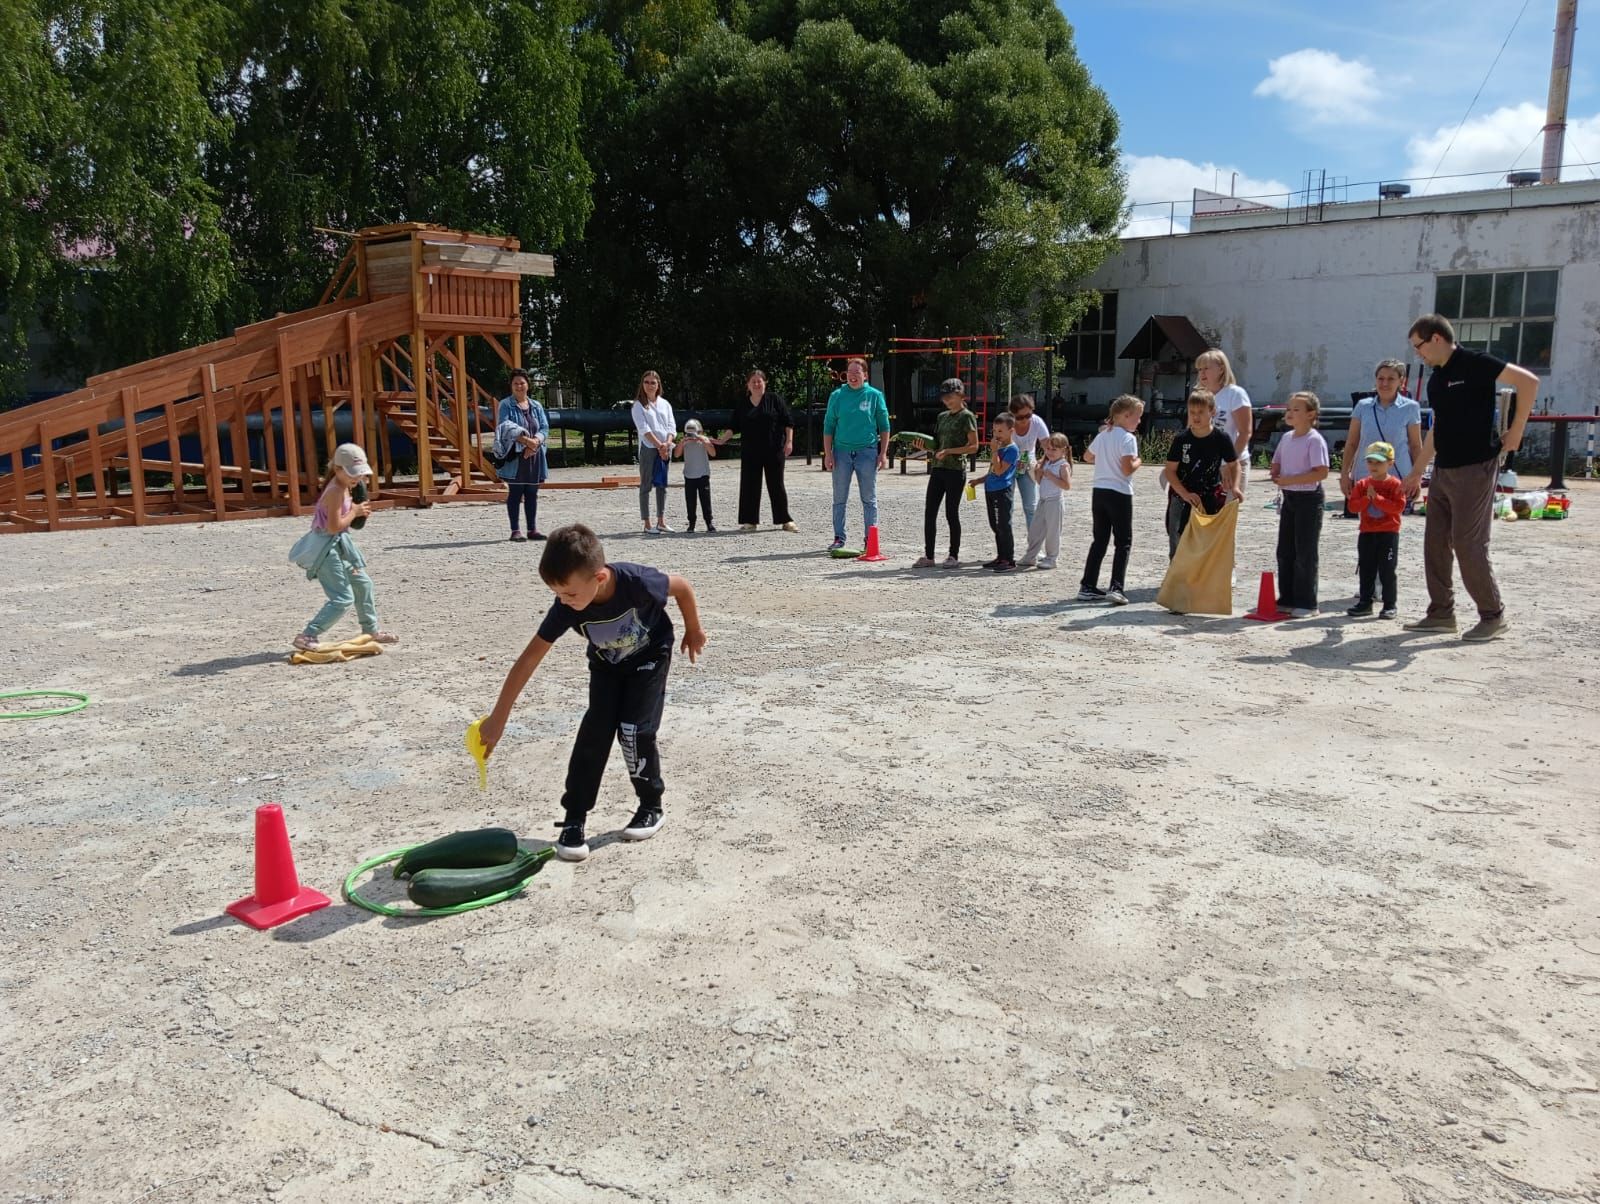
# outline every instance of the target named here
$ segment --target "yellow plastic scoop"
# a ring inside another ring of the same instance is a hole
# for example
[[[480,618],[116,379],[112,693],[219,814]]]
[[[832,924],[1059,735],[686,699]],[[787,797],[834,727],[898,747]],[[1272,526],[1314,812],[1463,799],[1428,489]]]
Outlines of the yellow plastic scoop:
[[[464,742],[466,749],[476,762],[478,771],[480,790],[486,789],[487,771],[487,750],[482,741],[480,733],[483,718],[472,721],[465,731]]]

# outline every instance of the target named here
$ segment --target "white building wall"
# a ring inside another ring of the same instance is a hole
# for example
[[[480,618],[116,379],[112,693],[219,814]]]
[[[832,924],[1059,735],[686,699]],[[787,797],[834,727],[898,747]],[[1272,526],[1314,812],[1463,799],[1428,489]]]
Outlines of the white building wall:
[[[1560,268],[1551,374],[1542,378],[1540,410],[1562,413],[1591,412],[1600,400],[1600,204],[1582,203],[1474,213],[1452,212],[1202,232],[1129,241],[1086,282],[1092,288],[1118,292],[1118,348],[1124,346],[1152,314],[1184,315],[1229,355],[1239,379],[1257,405],[1280,404],[1296,389],[1311,388],[1329,401],[1347,401],[1351,390],[1370,388],[1375,363],[1390,356],[1417,366],[1406,337],[1411,321],[1433,308],[1437,273]],[[1063,391],[1087,393],[1090,403],[1101,403],[1134,388],[1134,361],[1120,361],[1114,378],[1066,378]]]

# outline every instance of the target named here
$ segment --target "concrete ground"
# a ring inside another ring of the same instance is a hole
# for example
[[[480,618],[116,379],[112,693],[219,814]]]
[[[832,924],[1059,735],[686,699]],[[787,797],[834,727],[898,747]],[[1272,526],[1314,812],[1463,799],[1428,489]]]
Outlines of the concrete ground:
[[[532,546],[503,542],[503,513],[478,506],[378,514],[361,537],[397,649],[350,665],[289,667],[286,645],[321,597],[284,559],[303,523],[285,520],[8,537],[0,546],[0,686],[86,690],[94,705],[71,718],[0,723],[2,1198],[11,1201],[1312,1201],[1447,1202],[1600,1200],[1600,823],[1595,804],[1600,486],[1577,483],[1570,521],[1498,525],[1493,548],[1516,627],[1500,642],[1476,646],[1341,614],[1353,587],[1355,524],[1326,524],[1321,582],[1334,615],[1276,626],[1165,614],[1151,602],[1166,558],[1155,474],[1139,477],[1130,607],[1073,603],[1087,532],[1086,471],[1070,499],[1063,567],[1051,573],[913,572],[924,480],[891,474],[880,483],[889,563],[870,566],[827,559],[827,478],[797,462],[789,476],[800,533],[733,533],[734,468],[715,468],[720,535],[638,536],[633,493],[546,492],[544,524],[585,519],[613,552],[685,574],[697,589],[712,642],[698,668],[676,663],[664,732],[669,822],[648,844],[614,840],[632,805],[615,757],[594,819],[592,860],[545,867],[522,899],[447,920],[386,920],[341,903],[264,934],[219,915],[251,886],[252,809],[282,801],[303,880],[330,893],[362,857],[457,829],[504,823],[535,844],[551,839],[568,745],[584,703],[584,657],[564,640],[528,689],[482,794],[460,741],[547,605]],[[1260,472],[1243,513],[1237,610],[1249,607],[1276,533]],[[1402,616],[1421,613],[1420,519],[1402,534]],[[980,509],[965,505],[969,562],[993,554]]]

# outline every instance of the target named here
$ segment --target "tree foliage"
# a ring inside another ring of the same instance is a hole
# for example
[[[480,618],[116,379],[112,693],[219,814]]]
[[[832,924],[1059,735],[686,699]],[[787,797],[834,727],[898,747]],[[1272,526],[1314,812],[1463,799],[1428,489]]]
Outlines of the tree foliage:
[[[558,345],[595,363],[653,363],[693,392],[714,391],[753,357],[789,363],[808,350],[882,347],[890,334],[1060,330],[1082,305],[1073,287],[1110,249],[1120,217],[1124,188],[1117,164],[1115,115],[1073,52],[1070,29],[1050,0],[889,4],[873,0],[764,0],[739,20],[708,30],[628,112],[598,184],[595,210],[607,218],[591,230],[568,264]],[[610,388],[627,385],[619,370]]]
[[[0,8],[0,233],[0,392],[17,388],[29,329],[45,329],[84,373],[216,336],[237,323],[313,302],[354,228],[416,219],[517,236],[530,249],[561,252],[557,282],[530,290],[527,336],[592,401],[628,395],[644,365],[663,370],[670,390],[709,399],[754,361],[778,370],[812,350],[880,348],[889,334],[1062,330],[1080,304],[1072,287],[1108,250],[1122,206],[1114,114],[1074,53],[1070,28],[1050,0],[13,0]]]
[[[0,35],[8,49],[0,58],[0,332],[0,396],[20,389],[30,331],[42,326],[54,334],[58,351],[94,366],[154,354],[212,334],[234,280],[217,195],[202,171],[203,150],[226,139],[228,126],[207,101],[220,65],[216,55],[224,9],[212,0],[39,0],[0,6]]]

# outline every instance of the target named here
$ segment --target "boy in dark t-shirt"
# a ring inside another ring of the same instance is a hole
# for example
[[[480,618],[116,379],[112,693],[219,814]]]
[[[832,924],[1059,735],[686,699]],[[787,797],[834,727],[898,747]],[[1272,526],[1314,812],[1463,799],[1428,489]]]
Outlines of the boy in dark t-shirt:
[[[673,650],[674,628],[665,608],[669,596],[677,601],[686,627],[681,647],[694,663],[706,644],[693,589],[683,577],[638,564],[607,563],[602,545],[590,528],[577,523],[552,532],[540,561],[540,575],[556,596],[537,632],[508,673],[492,712],[483,721],[479,732],[488,756],[500,741],[513,705],[556,639],[569,630],[581,631],[587,642],[590,673],[589,703],[572,748],[562,803],[565,815],[555,854],[563,860],[580,861],[587,857],[586,816],[594,806],[613,737],[620,744],[638,800],[638,810],[622,834],[625,840],[646,840],[662,827],[664,790],[656,738],[664,706],[667,677]]]
[[[1197,388],[1190,394],[1187,404],[1188,427],[1173,440],[1164,469],[1164,477],[1169,487],[1166,526],[1169,537],[1169,558],[1174,555],[1192,509],[1197,507],[1207,514],[1216,514],[1230,497],[1238,497],[1238,453],[1231,439],[1215,427],[1216,402],[1213,393]]]

